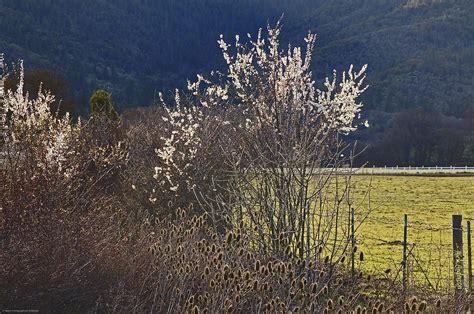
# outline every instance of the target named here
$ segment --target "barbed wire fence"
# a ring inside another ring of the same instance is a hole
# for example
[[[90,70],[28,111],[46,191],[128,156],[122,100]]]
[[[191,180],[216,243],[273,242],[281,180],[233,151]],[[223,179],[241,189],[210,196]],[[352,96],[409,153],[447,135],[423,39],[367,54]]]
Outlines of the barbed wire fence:
[[[405,296],[416,293],[424,292],[428,295],[432,294],[449,296],[472,293],[472,263],[470,218],[463,219],[462,215],[453,215],[452,220],[440,225],[435,225],[423,222],[409,216],[401,214],[399,219],[390,218],[364,217],[366,225],[363,230],[357,230],[353,233],[354,241],[364,252],[364,262],[356,261],[360,264],[359,268],[385,275],[392,283],[400,286]],[[352,260],[357,259],[356,255],[352,254]],[[357,212],[354,217],[357,222]]]

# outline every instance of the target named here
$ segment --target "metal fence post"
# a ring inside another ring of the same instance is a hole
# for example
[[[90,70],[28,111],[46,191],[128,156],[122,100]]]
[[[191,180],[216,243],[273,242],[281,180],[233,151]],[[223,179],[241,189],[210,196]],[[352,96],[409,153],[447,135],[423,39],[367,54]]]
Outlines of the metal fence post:
[[[354,282],[355,278],[355,244],[356,246],[355,239],[355,211],[353,207],[351,210],[351,239],[352,245],[351,264],[351,269],[352,279]]]
[[[453,274],[455,294],[461,294],[464,290],[464,281],[463,258],[463,250],[462,227],[462,215],[452,215],[453,227],[453,266],[454,276]]]

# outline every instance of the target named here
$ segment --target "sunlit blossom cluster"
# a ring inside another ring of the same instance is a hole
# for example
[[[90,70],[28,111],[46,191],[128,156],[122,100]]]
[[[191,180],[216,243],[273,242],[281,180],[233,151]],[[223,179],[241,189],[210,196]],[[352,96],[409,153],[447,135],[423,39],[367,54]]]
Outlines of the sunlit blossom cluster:
[[[51,110],[51,105],[55,100],[54,96],[40,88],[37,98],[31,100],[28,94],[24,92],[24,72],[22,64],[20,62],[20,79],[16,89],[4,92],[4,97],[1,114],[1,127],[4,132],[3,136],[4,148],[12,153],[21,154],[26,154],[25,149],[27,146],[30,150],[25,158],[35,158],[30,162],[36,162],[39,167],[43,169],[54,169],[59,172],[69,176],[74,169],[65,169],[67,156],[70,152],[70,144],[80,127],[80,122],[76,125],[72,125],[68,114],[62,117],[58,117]]]
[[[225,42],[222,35],[218,42],[228,67],[225,82],[211,83],[199,75],[196,83],[187,83],[196,95],[199,91],[201,85],[205,85],[204,94],[210,96],[204,99],[213,99],[216,104],[228,101],[232,92],[232,105],[244,107],[243,113],[247,115],[245,126],[250,127],[263,124],[273,126],[277,123],[276,119],[294,118],[299,124],[313,127],[317,123],[319,128],[327,128],[344,134],[355,130],[353,122],[363,105],[356,100],[367,88],[364,84],[366,65],[356,72],[352,65],[347,72],[343,72],[339,83],[335,70],[332,79],[327,78],[322,88],[318,89],[312,75],[311,68],[312,56],[316,39],[315,34],[309,33],[305,40],[307,44],[305,53],[300,47],[290,47],[282,49],[279,42],[280,26],[274,28],[268,27],[268,38],[263,38],[261,29],[255,40],[248,34],[249,43],[242,43],[239,36],[236,36],[232,51],[232,45]],[[283,118],[280,113],[286,113]]]
[[[109,167],[119,167],[127,158],[126,144],[120,141],[116,143],[106,143],[87,142],[84,136],[85,126],[80,119],[74,123],[69,114],[59,115],[51,109],[51,105],[55,102],[55,98],[52,94],[41,87],[36,98],[31,98],[29,94],[24,91],[24,71],[22,61],[19,66],[19,82],[14,90],[3,91],[4,95],[0,113],[0,129],[2,130],[1,149],[2,156],[6,156],[3,160],[11,163],[15,160],[28,164],[31,169],[35,169],[67,179],[71,179],[86,168],[89,162],[100,168]]]
[[[215,108],[228,108],[241,112],[243,116],[237,127],[248,132],[250,137],[257,129],[266,128],[281,136],[293,136],[296,127],[313,132],[319,130],[326,132],[348,133],[357,129],[353,124],[363,105],[356,100],[365,90],[364,82],[366,65],[356,72],[352,65],[348,71],[342,73],[342,79],[338,80],[336,73],[318,89],[311,71],[311,65],[316,36],[310,32],[306,38],[306,50],[296,47],[280,48],[279,36],[281,28],[278,24],[275,28],[268,27],[268,37],[264,38],[261,29],[255,39],[248,33],[248,43],[243,43],[238,35],[235,39],[235,45],[228,44],[221,35],[218,42],[228,69],[224,72],[212,72],[209,79],[199,74],[194,82],[188,81],[188,96],[193,100],[183,102],[177,90],[173,106],[164,105],[165,113],[162,119],[166,126],[166,136],[162,137],[162,147],[155,148],[161,163],[154,168],[154,177],[161,186],[167,186],[172,191],[177,191],[184,177],[188,189],[193,187],[190,177],[186,175],[202,145],[200,130],[204,120],[208,118],[207,112]],[[221,117],[218,122],[224,125],[232,123]],[[291,145],[306,145],[300,142]],[[284,134],[285,130],[292,134]]]
[[[196,156],[201,144],[201,139],[199,135],[199,131],[203,118],[203,112],[199,110],[196,106],[184,106],[181,101],[180,93],[176,90],[175,97],[175,103],[174,107],[164,106],[165,112],[161,119],[164,126],[164,134],[161,138],[162,146],[154,149],[160,161],[160,165],[154,167],[154,172],[153,176],[160,186],[168,189],[173,192],[177,192],[183,182],[187,185],[182,187],[191,190],[194,186],[192,181],[188,179],[188,172],[192,166],[192,162]],[[161,102],[165,104],[162,94],[160,96]],[[152,196],[150,200],[156,200]]]

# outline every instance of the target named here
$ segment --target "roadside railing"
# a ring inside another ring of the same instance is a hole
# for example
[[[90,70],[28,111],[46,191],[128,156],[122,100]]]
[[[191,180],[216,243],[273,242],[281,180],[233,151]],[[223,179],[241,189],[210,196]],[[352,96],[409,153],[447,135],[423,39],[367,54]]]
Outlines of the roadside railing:
[[[351,169],[356,174],[464,174],[474,174],[474,166],[391,166],[377,167],[373,166],[371,167],[367,167],[356,169]]]

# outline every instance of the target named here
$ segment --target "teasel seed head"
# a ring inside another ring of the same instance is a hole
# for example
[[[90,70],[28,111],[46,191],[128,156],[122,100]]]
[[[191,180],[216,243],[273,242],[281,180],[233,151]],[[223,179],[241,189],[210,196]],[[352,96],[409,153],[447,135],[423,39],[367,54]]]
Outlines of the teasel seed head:
[[[272,273],[273,267],[273,263],[270,261],[269,261],[266,266],[267,266],[267,267],[270,273],[271,271]]]
[[[427,302],[425,301],[423,301],[420,303],[419,310],[423,312],[425,309],[426,311],[427,306]]]
[[[291,287],[294,288],[296,287],[296,279],[293,279],[291,283]]]
[[[256,272],[257,270],[257,273],[260,269],[260,261],[258,260],[256,260],[254,268]]]
[[[253,290],[256,291],[258,290],[258,284],[259,286],[258,281],[259,280],[255,280],[253,283]]]
[[[302,280],[299,281],[299,286],[298,286],[300,290],[303,290],[304,288],[304,281]]]
[[[328,299],[327,304],[327,308],[332,309],[333,309],[334,304],[333,303],[332,299]]]
[[[382,303],[380,303],[377,308],[378,312],[382,313],[382,312],[384,308],[384,304]]]
[[[344,302],[344,298],[345,297],[341,296],[338,298],[338,302],[339,306],[342,306]]]
[[[267,276],[269,275],[269,271],[267,267],[266,269],[265,265],[264,267],[262,267],[263,273],[266,277]]]
[[[294,273],[291,269],[291,271],[289,271],[288,276],[289,279],[292,279],[294,277]]]
[[[404,307],[405,311],[408,312],[410,311],[410,306],[408,302],[405,302]]]
[[[327,295],[329,291],[327,286],[326,284],[323,288],[323,294],[326,295]]]

